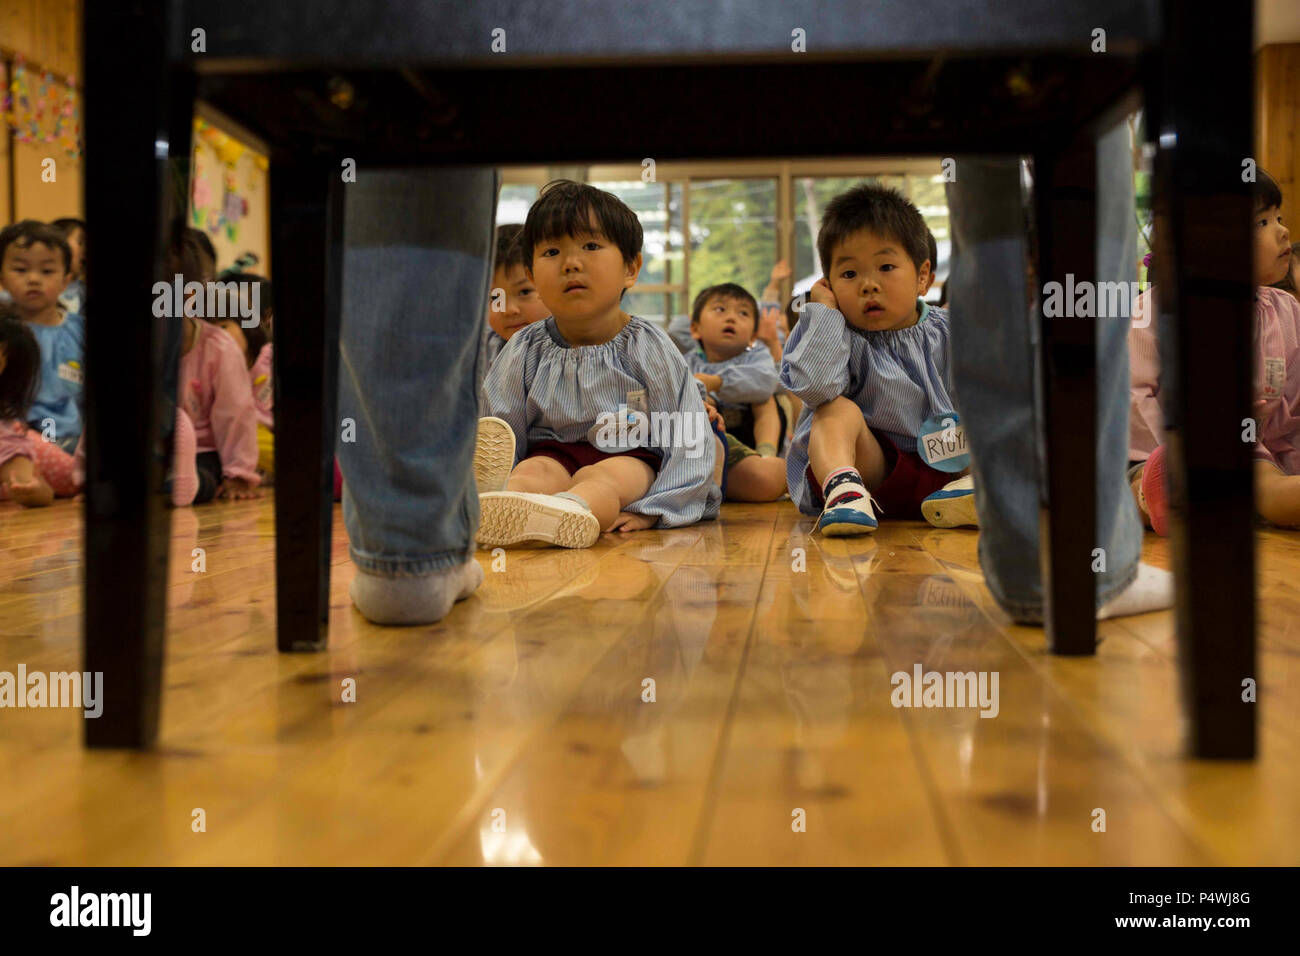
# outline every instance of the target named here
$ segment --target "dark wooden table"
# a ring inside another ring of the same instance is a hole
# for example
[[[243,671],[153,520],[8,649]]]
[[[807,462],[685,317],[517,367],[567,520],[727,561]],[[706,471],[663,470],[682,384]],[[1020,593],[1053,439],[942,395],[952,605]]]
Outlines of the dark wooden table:
[[[270,144],[273,251],[278,309],[275,388],[276,486],[278,647],[287,652],[326,647],[341,267],[341,166],[556,163],[726,157],[992,153],[1031,155],[1037,169],[1038,282],[1095,274],[1095,136],[1141,102],[1160,141],[1156,165],[1156,224],[1162,307],[1178,316],[1165,378],[1175,383],[1167,410],[1171,422],[1194,423],[1169,437],[1173,490],[1183,512],[1171,535],[1178,583],[1177,628],[1189,754],[1244,759],[1255,755],[1255,709],[1240,700],[1242,679],[1255,676],[1252,471],[1240,424],[1250,410],[1250,200],[1239,171],[1252,150],[1252,11],[1170,0],[876,0],[633,3],[424,0],[126,0],[85,4],[86,204],[90,242],[87,413],[85,668],[105,674],[105,714],[85,726],[91,747],[148,747],[156,740],[160,709],[169,529],[159,440],[175,385],[176,323],[152,318],[150,286],[164,271],[164,226],[185,209],[194,99],[203,98]],[[1096,416],[1094,320],[1043,320],[1043,375],[1048,478],[1042,518],[1049,649],[1060,654],[1094,654],[1094,509]],[[1105,52],[1094,51],[1098,28],[1105,31]]]

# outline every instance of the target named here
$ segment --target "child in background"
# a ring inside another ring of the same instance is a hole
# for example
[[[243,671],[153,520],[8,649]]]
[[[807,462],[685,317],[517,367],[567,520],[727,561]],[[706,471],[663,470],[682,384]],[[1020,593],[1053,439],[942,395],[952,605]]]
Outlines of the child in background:
[[[233,339],[214,324],[183,314],[178,320],[185,324],[177,389],[178,408],[184,411],[193,425],[198,485],[193,501],[198,505],[219,497],[238,499],[259,497],[257,417],[244,356]],[[181,274],[184,281],[193,281],[211,267],[211,261],[192,230],[186,230],[173,251],[171,269]]]
[[[1289,232],[1281,217],[1282,193],[1271,176],[1259,169],[1252,190],[1254,201],[1254,278],[1256,285],[1253,338],[1254,348],[1255,489],[1257,513],[1268,522],[1285,527],[1300,527],[1300,302],[1287,292],[1269,286],[1285,279],[1294,262]],[[1169,505],[1165,469],[1164,427],[1158,399],[1159,381],[1155,288],[1149,288],[1138,297],[1129,334],[1132,392],[1130,422],[1130,482],[1142,516],[1158,534],[1166,535]]]
[[[72,253],[60,232],[51,226],[32,220],[24,220],[0,231],[0,284],[10,293],[13,308],[32,333],[40,348],[41,367],[36,396],[27,413],[38,469],[58,497],[73,496],[80,491],[73,454],[82,430],[81,404],[84,374],[84,321],[80,315],[64,312],[57,300],[66,284]]]
[[[953,482],[951,474],[931,468],[915,450],[922,425],[953,415],[949,366],[949,316],[920,299],[930,280],[926,228],[918,209],[897,191],[862,184],[836,197],[827,207],[818,238],[819,255],[827,274],[812,287],[806,309],[786,345],[780,381],[804,402],[788,460],[790,494],[804,514],[820,514],[817,529],[831,537],[869,533],[877,528],[876,505],[893,518],[921,518],[945,527],[977,523],[970,477]]]
[[[74,218],[60,218],[50,223],[64,235],[72,254],[72,262],[69,271],[69,283],[58,299],[67,312],[84,315],[85,284],[85,224],[82,220]]]
[[[590,547],[602,531],[684,526],[717,514],[721,495],[713,480],[717,452],[699,389],[676,346],[659,326],[620,310],[622,295],[635,285],[642,263],[642,230],[635,214],[614,195],[583,184],[560,179],[547,185],[529,212],[521,238],[526,270],[553,316],[518,330],[496,358],[485,382],[488,413],[505,421],[515,437],[518,463],[508,477],[507,491],[480,493],[479,544],[487,547],[536,540],[568,547]],[[651,447],[648,441],[608,443],[602,436],[611,421],[630,422],[629,409],[661,423],[671,417],[677,427],[648,432],[669,439]]]
[[[508,224],[496,228],[496,249],[487,317],[485,339],[487,351],[485,367],[489,367],[510,338],[521,329],[548,316],[551,312],[539,295],[536,287],[525,271],[526,257],[518,242],[524,227],[519,224]]]
[[[255,289],[261,312],[257,324],[245,328],[241,319],[217,319],[216,323],[236,342],[245,358],[258,422],[258,455],[257,470],[265,486],[274,479],[273,350],[271,336],[274,308],[273,287],[269,279],[255,274],[226,271],[220,275],[218,281],[239,283],[239,294],[248,303]],[[227,314],[239,314],[228,308]]]
[[[28,409],[34,398],[40,369],[40,351],[34,336],[26,327],[11,304],[0,305],[0,498],[6,497],[26,507],[48,506],[55,494],[35,465],[36,451],[25,422]]]
[[[777,369],[767,348],[755,342],[758,304],[744,288],[731,282],[702,289],[692,306],[691,332],[697,347],[685,356],[689,367],[723,417],[725,428],[727,497],[731,500],[772,501],[785,494],[785,462],[776,456],[782,435],[782,422],[773,394],[777,387]]]

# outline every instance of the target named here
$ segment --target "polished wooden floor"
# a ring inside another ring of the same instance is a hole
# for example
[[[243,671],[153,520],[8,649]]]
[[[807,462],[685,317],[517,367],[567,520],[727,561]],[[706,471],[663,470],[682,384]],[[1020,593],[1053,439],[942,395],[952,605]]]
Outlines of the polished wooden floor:
[[[345,536],[336,512],[330,650],[310,656],[274,652],[273,505],[265,500],[175,511],[162,737],[155,753],[83,751],[80,710],[0,709],[0,864],[1290,864],[1300,863],[1300,534],[1260,531],[1261,759],[1251,764],[1184,760],[1171,612],[1105,623],[1096,659],[1058,659],[1045,654],[1042,630],[1012,626],[993,604],[977,566],[975,533],[887,522],[872,539],[823,541],[789,503],[724,506],[723,520],[675,531],[605,537],[590,551],[510,550],[502,563],[482,552],[486,583],[437,627],[373,628],[350,607]],[[0,671],[80,669],[80,505],[63,501],[45,511],[0,504]],[[927,671],[998,671],[1000,714],[985,720],[973,709],[895,709],[889,675],[920,662]],[[1146,559],[1168,567],[1167,543],[1148,534]],[[205,549],[206,571],[192,572],[193,548]],[[656,681],[656,702],[642,702],[643,679]],[[342,701],[344,679],[356,679],[356,702]],[[1106,832],[1093,831],[1096,808],[1105,810]],[[207,830],[193,832],[195,809],[203,809]],[[791,829],[802,809],[807,831]]]

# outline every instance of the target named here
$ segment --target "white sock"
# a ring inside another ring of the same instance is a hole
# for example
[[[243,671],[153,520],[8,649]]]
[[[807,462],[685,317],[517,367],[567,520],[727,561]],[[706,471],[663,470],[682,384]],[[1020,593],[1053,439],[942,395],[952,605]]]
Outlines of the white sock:
[[[1102,605],[1097,612],[1097,621],[1167,609],[1173,606],[1174,594],[1173,575],[1169,572],[1144,563],[1139,563],[1137,574],[1129,586]]]
[[[351,585],[351,599],[360,612],[373,623],[383,625],[419,625],[435,623],[445,617],[455,602],[469,596],[483,582],[484,574],[478,562],[472,558],[465,564],[419,576],[391,577],[373,574],[358,568]]]

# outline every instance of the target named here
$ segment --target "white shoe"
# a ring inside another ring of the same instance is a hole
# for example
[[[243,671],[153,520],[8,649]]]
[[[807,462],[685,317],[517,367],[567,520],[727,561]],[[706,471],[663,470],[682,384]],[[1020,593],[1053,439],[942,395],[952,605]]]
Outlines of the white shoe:
[[[515,435],[507,422],[497,417],[482,417],[478,421],[473,467],[479,493],[504,491],[513,466],[516,449]]]
[[[594,544],[601,532],[598,520],[592,512],[571,499],[541,494],[517,492],[490,492],[480,494],[480,523],[477,535],[478,545],[487,547],[512,545],[528,541],[537,541],[569,548],[585,548]]]
[[[967,475],[946,484],[942,489],[928,496],[923,500],[921,509],[924,519],[937,528],[954,528],[968,526],[978,527],[979,523],[975,500],[973,476]]]

